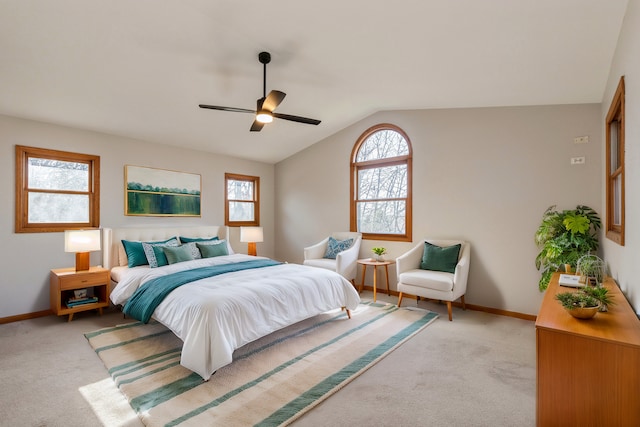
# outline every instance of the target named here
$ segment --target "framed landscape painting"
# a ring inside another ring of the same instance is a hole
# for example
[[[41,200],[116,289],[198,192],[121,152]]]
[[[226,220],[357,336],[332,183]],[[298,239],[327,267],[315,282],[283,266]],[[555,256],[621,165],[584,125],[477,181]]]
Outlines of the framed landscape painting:
[[[196,174],[137,166],[125,165],[125,215],[142,216],[201,216],[201,176]]]

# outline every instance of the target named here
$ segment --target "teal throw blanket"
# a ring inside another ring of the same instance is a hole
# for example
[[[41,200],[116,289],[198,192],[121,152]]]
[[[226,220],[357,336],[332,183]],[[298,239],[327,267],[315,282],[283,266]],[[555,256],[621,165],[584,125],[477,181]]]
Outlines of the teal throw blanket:
[[[182,285],[201,279],[231,272],[277,265],[282,263],[269,259],[257,259],[248,261],[205,267],[173,273],[168,275],[150,280],[138,288],[126,303],[123,309],[124,314],[142,322],[148,323],[153,313],[157,307],[171,291]]]

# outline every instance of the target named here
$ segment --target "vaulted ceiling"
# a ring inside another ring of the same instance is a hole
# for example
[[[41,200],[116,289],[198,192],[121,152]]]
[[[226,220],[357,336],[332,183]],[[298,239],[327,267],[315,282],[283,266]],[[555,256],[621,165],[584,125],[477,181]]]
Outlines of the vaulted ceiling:
[[[75,127],[154,142],[275,163],[319,141],[369,115],[382,110],[589,103],[601,102],[612,58],[628,0],[409,0],[383,1],[347,0],[250,2],[238,0],[146,0],[124,1],[73,0],[0,0],[0,114]],[[318,126],[276,120],[259,132],[249,132],[253,115],[199,109],[201,103],[253,109],[262,92],[262,66],[257,59],[259,51],[269,51],[273,58],[267,69],[267,92],[274,88],[288,94],[276,111],[323,120]]]

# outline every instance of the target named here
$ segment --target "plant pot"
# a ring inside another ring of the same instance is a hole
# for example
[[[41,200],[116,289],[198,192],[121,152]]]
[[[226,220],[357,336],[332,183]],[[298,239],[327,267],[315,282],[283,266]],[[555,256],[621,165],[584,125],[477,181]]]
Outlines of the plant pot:
[[[566,311],[574,317],[580,319],[589,319],[595,316],[599,309],[599,305],[594,307],[576,307],[571,309],[565,308]]]

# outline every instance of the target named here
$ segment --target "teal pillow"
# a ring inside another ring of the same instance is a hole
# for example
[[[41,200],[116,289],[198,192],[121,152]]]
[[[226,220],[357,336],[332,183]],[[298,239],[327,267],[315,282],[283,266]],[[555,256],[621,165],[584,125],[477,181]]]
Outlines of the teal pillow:
[[[335,259],[338,253],[350,248],[353,243],[353,238],[342,240],[337,240],[333,237],[329,237],[325,254],[323,258]]]
[[[179,238],[182,243],[197,242],[212,241],[219,240],[219,238],[218,237],[206,238],[193,238],[180,236]]]
[[[179,262],[183,262],[195,259],[194,258],[190,249],[188,246],[179,246],[175,247],[167,246],[162,246],[162,250],[169,264],[174,264]]]
[[[201,253],[202,258],[207,258],[228,255],[228,252],[226,243],[223,239],[219,244],[206,244],[196,243],[197,246]]]
[[[121,240],[126,254],[127,255],[128,265],[129,268],[148,264],[148,260],[146,255],[141,241],[135,241]],[[172,238],[162,241],[144,242],[151,244],[161,243],[165,243],[177,238],[173,237]]]
[[[458,261],[461,244],[457,244],[449,247],[441,247],[425,242],[425,245],[420,268],[426,270],[447,272],[450,273],[454,273]]]
[[[179,244],[176,238],[174,238],[162,243],[153,243],[141,242],[149,265],[152,268],[168,265],[168,261],[166,256],[163,251],[163,247],[170,246],[176,247],[180,245]]]

